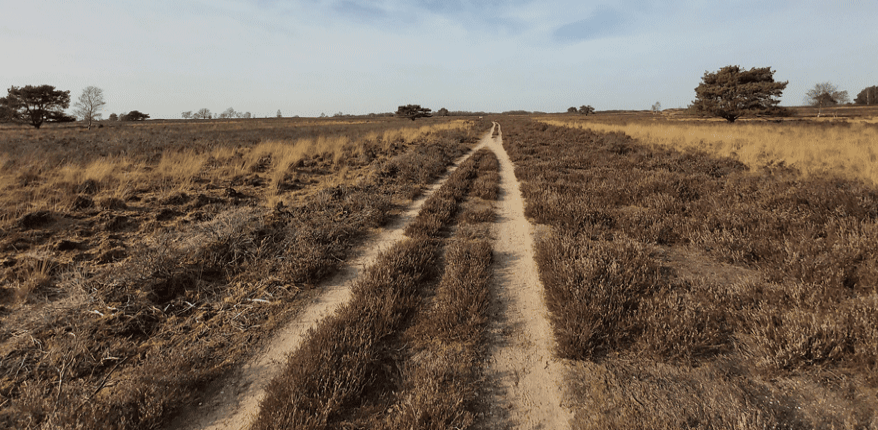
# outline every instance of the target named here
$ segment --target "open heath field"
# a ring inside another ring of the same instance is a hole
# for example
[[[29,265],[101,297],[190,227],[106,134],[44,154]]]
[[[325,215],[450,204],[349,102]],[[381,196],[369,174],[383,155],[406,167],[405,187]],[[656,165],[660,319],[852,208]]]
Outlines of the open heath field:
[[[720,157],[735,158],[753,169],[768,164],[794,167],[807,176],[837,176],[878,185],[878,125],[875,121],[878,115],[874,108],[835,108],[844,114],[841,118],[829,116],[816,119],[816,113],[804,108],[798,108],[795,112],[799,115],[809,115],[806,120],[796,117],[776,122],[746,120],[731,124],[724,121],[705,120],[667,115],[613,115],[571,119],[562,115],[539,118],[547,124],[590,129],[597,132],[622,132],[640,141],[679,150],[698,150]]]
[[[186,410],[206,385],[241,365],[276,328],[291,320],[310,298],[319,292],[319,284],[346,262],[357,245],[376,234],[477,141],[486,126],[467,121],[424,121],[414,126],[400,121],[321,122],[251,120],[204,125],[197,123],[151,123],[86,130],[60,127],[36,131],[9,127],[0,130],[0,199],[2,203],[0,234],[0,426],[11,428],[156,428],[167,424],[172,415]]]
[[[876,428],[878,424],[878,251],[878,192],[872,184],[836,171],[811,176],[777,162],[757,167],[715,153],[710,146],[695,149],[637,139],[618,131],[606,132],[588,122],[577,128],[521,120],[504,126],[504,143],[514,163],[526,203],[526,214],[539,226],[535,254],[557,345],[556,354],[567,361],[566,400],[574,412],[573,429],[680,428],[719,429],[746,428]],[[686,125],[681,130],[753,130],[768,135],[820,133],[845,137],[845,141],[869,152],[862,134],[810,126]],[[674,129],[672,124],[646,125],[641,130]],[[755,144],[771,148],[774,142],[754,140]]]
[[[41,129],[0,128],[0,427],[28,429],[631,429],[878,429],[878,190],[875,183],[874,124],[795,121],[725,125],[706,121],[600,114],[595,117],[497,115],[484,119],[255,120],[203,122],[158,121],[86,130],[64,126]]]

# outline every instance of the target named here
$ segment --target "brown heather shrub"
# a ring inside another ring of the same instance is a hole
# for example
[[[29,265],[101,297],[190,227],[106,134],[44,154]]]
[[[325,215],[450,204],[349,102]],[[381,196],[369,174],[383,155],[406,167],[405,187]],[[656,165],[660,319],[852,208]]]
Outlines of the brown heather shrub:
[[[633,341],[638,331],[636,315],[640,304],[644,298],[650,296],[664,281],[660,266],[639,243],[621,238],[612,242],[593,242],[587,239],[579,240],[568,236],[542,239],[535,246],[537,262],[546,292],[546,299],[558,343],[558,352],[563,358],[582,359],[605,353],[610,350],[622,349]]]
[[[491,243],[485,240],[472,240],[466,241],[458,239],[452,242],[447,248],[445,259],[447,267],[434,299],[434,308],[428,322],[430,331],[434,337],[445,342],[479,339],[487,319],[486,314],[489,301],[488,287],[491,277],[492,250]],[[463,231],[461,235],[467,235]]]
[[[499,162],[496,156],[493,152],[487,152],[480,160],[478,170],[478,176],[472,184],[472,192],[475,196],[485,200],[497,200],[498,198],[500,187]]]
[[[459,225],[446,248],[444,260],[445,271],[428,305],[414,317],[414,322],[401,340],[410,351],[401,367],[399,387],[394,392],[395,400],[379,428],[394,429],[422,428],[427,429],[470,428],[475,422],[480,400],[478,393],[482,383],[481,369],[483,361],[481,345],[485,342],[490,298],[489,286],[491,279],[492,249],[487,226]],[[482,163],[497,156],[487,151],[481,158]],[[469,200],[476,196],[476,189],[469,189]],[[489,171],[480,170],[476,181]],[[484,210],[493,218],[493,209]]]
[[[661,429],[749,429],[874,428],[878,424],[871,410],[861,407],[869,404],[869,398],[861,398],[866,394],[850,388],[856,382],[841,375],[823,374],[817,378],[796,376],[768,381],[754,378],[736,360],[717,360],[695,367],[684,367],[646,361],[613,360],[599,363],[581,361],[571,373],[569,393],[576,411],[572,428],[585,429],[623,429],[638,428]]]
[[[282,375],[271,383],[253,428],[387,428],[464,428],[471,425],[479,380],[480,353],[476,348],[485,335],[492,247],[475,229],[459,228],[443,259],[439,258],[442,240],[426,238],[405,239],[381,255],[354,285],[352,301],[311,331],[300,349],[291,356]],[[446,197],[423,207],[421,214],[443,210],[454,214],[456,207],[442,209],[445,201],[455,202],[454,197],[463,187],[453,175],[435,194]],[[424,217],[440,223],[436,231],[443,227],[436,212]],[[445,270],[438,284],[431,280],[443,266]],[[468,161],[455,174],[466,169],[474,164]]]
[[[314,181],[300,184],[301,197],[286,196],[270,209],[259,203],[269,184],[256,175],[233,178],[208,174],[245,151],[216,151],[217,156],[232,159],[206,162],[185,189],[172,183],[124,183],[124,177],[99,175],[69,184],[70,204],[52,211],[27,211],[10,219],[12,212],[3,212],[0,239],[3,285],[25,275],[25,264],[16,252],[58,252],[47,281],[28,293],[34,299],[4,305],[0,320],[0,398],[0,428],[159,428],[180,408],[189,408],[198,390],[239,363],[273,329],[290,318],[314,286],[345,260],[351,247],[372,228],[383,225],[413,189],[424,187],[477,138],[476,133],[457,129],[418,135],[418,145],[405,140],[389,145],[367,143],[374,159],[357,167],[365,174],[390,159],[402,171],[415,171],[408,162],[434,174],[414,176],[362,174],[357,183]],[[133,166],[154,165],[162,159],[165,141],[188,144],[196,153],[225,145],[254,145],[266,135],[254,130],[232,130],[232,137],[252,136],[238,141],[203,141],[189,129],[159,126],[113,130],[109,137],[149,141],[123,141]],[[73,161],[87,163],[90,158],[115,151],[114,143],[93,144],[73,140],[53,143]],[[304,168],[317,178],[339,174],[345,166],[324,163]],[[82,204],[75,214],[66,212],[78,194],[88,196],[94,206]],[[26,139],[39,139],[41,135],[26,132]],[[13,146],[21,144],[14,139],[2,141]]]
[[[488,208],[484,209],[476,210],[472,209],[468,209],[461,213],[460,217],[462,222],[471,224],[480,223],[485,223],[494,222],[496,218],[496,215],[493,209]]]
[[[404,337],[406,344],[411,351],[409,357],[401,366],[400,385],[395,394],[396,401],[388,408],[388,412],[379,428],[394,429],[420,428],[427,429],[468,428],[473,424],[481,379],[481,351],[478,346],[484,342],[486,326],[488,320],[489,288],[492,258],[491,244],[482,238],[467,240],[456,234],[447,248],[445,259],[445,272],[437,287],[431,305],[415,317],[415,321]]]
[[[441,227],[449,223],[457,212],[459,202],[464,198],[477,174],[476,168],[484,153],[480,151],[475,153],[462,163],[448,178],[441,188],[428,198],[424,203],[419,214],[406,228],[405,234],[410,237],[418,237],[425,238],[439,235]]]
[[[411,239],[399,243],[380,256],[374,265],[355,284],[351,301],[309,333],[302,346],[292,354],[282,375],[272,381],[260,406],[260,413],[253,425],[253,429],[292,428],[324,428],[335,427],[343,422],[345,409],[362,402],[377,401],[369,395],[390,379],[395,378],[383,364],[385,353],[381,341],[399,330],[407,317],[418,305],[416,298],[419,287],[428,275],[437,257],[437,242],[420,239]]]
[[[867,428],[878,426],[878,348],[876,275],[878,240],[878,190],[861,182],[813,175],[806,177],[780,162],[751,169],[732,159],[711,157],[695,150],[682,152],[642,144],[620,133],[599,133],[521,121],[504,125],[504,143],[516,167],[529,218],[552,227],[552,233],[537,241],[536,256],[561,356],[582,362],[569,386],[578,428]],[[693,266],[700,266],[699,277],[685,274]],[[684,263],[666,257],[671,254],[686,255]],[[744,277],[722,277],[721,273],[749,273]]]

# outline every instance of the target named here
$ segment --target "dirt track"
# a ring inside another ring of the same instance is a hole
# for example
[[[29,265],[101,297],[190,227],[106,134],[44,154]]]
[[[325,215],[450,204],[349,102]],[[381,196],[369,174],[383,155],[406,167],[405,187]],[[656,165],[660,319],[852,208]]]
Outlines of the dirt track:
[[[502,134],[492,138],[490,132],[470,153],[460,159],[449,169],[449,173],[475,150],[485,146],[492,149],[500,160],[501,190],[498,205],[498,220],[494,227],[495,245],[493,324],[486,375],[490,385],[489,410],[481,422],[486,428],[561,429],[569,427],[570,412],[561,406],[562,363],[553,358],[553,340],[533,253],[533,228],[524,215],[524,204],[514,172],[514,167],[502,145]],[[321,286],[322,293],[300,313],[297,318],[277,333],[276,337],[247,364],[225,380],[216,382],[200,408],[181,415],[170,427],[174,429],[239,429],[247,427],[259,411],[259,404],[266,386],[281,370],[286,357],[300,345],[309,329],[350,299],[350,287],[363,269],[373,263],[379,252],[401,239],[406,226],[418,213],[425,200],[444,183],[447,173],[419,199],[411,204],[406,212],[364,245],[358,257],[340,269],[338,273]],[[492,132],[500,128],[495,122]]]
[[[487,376],[492,385],[493,407],[486,424],[488,428],[554,429],[569,428],[570,411],[561,406],[562,394],[563,363],[553,357],[554,339],[548,317],[533,251],[533,227],[524,216],[524,204],[511,160],[502,145],[502,132],[486,146],[494,151],[500,162],[501,188],[495,235],[494,291],[496,295],[495,310],[495,322],[491,329],[494,338],[491,346]]]
[[[274,338],[260,351],[255,354],[251,361],[227,378],[212,385],[211,392],[205,393],[206,398],[198,409],[182,413],[168,428],[179,430],[209,429],[214,430],[234,430],[246,428],[259,412],[259,403],[263,396],[265,388],[283,367],[286,357],[300,345],[309,329],[350,299],[351,285],[364,268],[372,264],[380,252],[404,237],[405,226],[417,215],[426,199],[445,182],[451,172],[473,153],[491,142],[490,132],[472,150],[457,160],[439,180],[417,200],[410,204],[405,213],[389,224],[377,235],[362,246],[358,257],[346,264],[333,276],[319,286],[322,293],[303,309],[293,321],[278,331]]]

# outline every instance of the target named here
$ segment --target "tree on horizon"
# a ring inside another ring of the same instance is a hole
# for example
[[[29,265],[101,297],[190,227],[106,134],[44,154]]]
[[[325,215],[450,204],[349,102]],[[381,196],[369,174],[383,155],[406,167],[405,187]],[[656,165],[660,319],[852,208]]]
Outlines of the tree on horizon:
[[[65,114],[64,110],[70,106],[70,91],[57,90],[51,85],[44,85],[36,86],[28,85],[24,87],[17,87],[13,86],[9,88],[7,97],[0,98],[0,111],[5,116],[5,120],[14,122],[27,123],[38,129],[45,122],[72,122],[77,118]]]
[[[871,105],[878,104],[878,86],[871,86],[864,89],[859,93],[857,95],[854,101],[857,105]]]
[[[103,90],[94,86],[87,86],[83,91],[74,106],[74,115],[81,120],[86,122],[89,130],[93,121],[101,119],[102,114],[97,112],[106,104],[103,95]]]
[[[427,117],[432,117],[431,109],[422,107],[418,104],[411,104],[407,105],[399,106],[396,115],[403,118],[407,118],[413,121],[418,118]]]
[[[593,114],[595,112],[595,108],[594,108],[590,105],[584,105],[579,108],[578,112],[581,114],[588,116],[589,114]]]
[[[690,107],[694,111],[703,114],[723,118],[731,123],[744,115],[753,114],[764,114],[772,112],[778,106],[779,98],[789,82],[775,82],[773,76],[774,72],[768,67],[745,70],[739,66],[730,66],[722,67],[718,72],[705,72],[702,78],[702,83],[695,88],[696,98]]]
[[[806,93],[805,99],[805,103],[811,106],[818,107],[818,119],[822,113],[822,109],[825,107],[835,106],[841,104],[849,103],[850,101],[847,91],[839,91],[837,86],[829,82],[817,83],[816,85]]]

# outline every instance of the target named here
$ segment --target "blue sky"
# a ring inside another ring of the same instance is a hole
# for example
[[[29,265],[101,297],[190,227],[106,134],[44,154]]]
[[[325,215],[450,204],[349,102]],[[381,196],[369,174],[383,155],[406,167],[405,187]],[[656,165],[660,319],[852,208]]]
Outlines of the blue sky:
[[[287,1],[267,0],[128,1],[0,0],[0,85],[51,84],[70,92],[74,100],[88,84],[103,88],[107,102],[103,116],[137,109],[156,118],[179,118],[181,112],[206,107],[216,114],[230,107],[260,116],[274,115],[279,108],[285,116],[394,111],[399,104],[417,103],[435,109],[501,111],[516,109],[558,111],[588,103],[598,109],[647,109],[658,100],[664,108],[684,107],[691,101],[702,74],[734,63],[746,68],[772,66],[776,79],[790,81],[782,99],[782,105],[800,105],[806,91],[818,82],[831,81],[854,97],[862,88],[878,84],[878,1],[617,1],[376,0]]]

